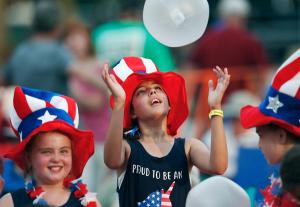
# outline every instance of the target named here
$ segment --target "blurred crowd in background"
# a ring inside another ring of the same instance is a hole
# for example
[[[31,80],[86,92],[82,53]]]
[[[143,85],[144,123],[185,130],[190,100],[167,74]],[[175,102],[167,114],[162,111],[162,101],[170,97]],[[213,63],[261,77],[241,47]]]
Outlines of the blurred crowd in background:
[[[229,166],[225,175],[241,185],[251,197],[253,206],[261,198],[258,191],[268,184],[268,176],[277,170],[277,166],[268,166],[257,146],[258,137],[254,130],[244,130],[239,123],[239,110],[243,105],[259,103],[265,92],[265,87],[281,62],[300,46],[300,0],[209,0],[210,14],[208,26],[203,36],[192,44],[178,48],[169,48],[159,43],[148,33],[143,24],[142,15],[144,0],[31,0],[0,0],[0,9],[0,151],[3,152],[13,147],[16,142],[13,132],[9,129],[8,108],[11,103],[11,92],[14,85],[19,85],[49,90],[73,96],[79,104],[81,128],[91,129],[95,132],[96,153],[86,166],[83,178],[92,192],[96,191],[103,206],[117,206],[116,175],[106,168],[103,161],[103,144],[109,120],[109,93],[104,89],[100,74],[104,63],[114,64],[123,56],[141,56],[152,59],[162,71],[175,71],[182,74],[186,81],[191,115],[179,132],[188,137],[196,137],[209,144],[209,128],[207,97],[207,82],[213,75],[211,68],[215,66],[228,67],[232,80],[224,101],[225,125],[227,134],[229,153]],[[21,173],[11,161],[3,159],[0,168],[4,182],[3,193],[14,190],[24,185]],[[194,180],[195,184],[209,175],[195,173]]]

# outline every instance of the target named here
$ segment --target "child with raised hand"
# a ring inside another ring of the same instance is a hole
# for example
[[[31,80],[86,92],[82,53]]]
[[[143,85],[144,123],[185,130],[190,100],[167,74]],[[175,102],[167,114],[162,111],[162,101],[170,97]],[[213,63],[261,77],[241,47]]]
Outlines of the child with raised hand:
[[[46,91],[32,89],[18,86],[14,89],[13,105],[11,108],[10,119],[13,130],[19,138],[21,142],[11,151],[4,157],[14,160],[17,164],[30,178],[26,183],[25,187],[16,191],[4,195],[0,200],[0,206],[11,207],[36,206],[50,206],[73,207],[85,206],[90,207],[101,207],[100,203],[96,199],[95,194],[87,191],[86,185],[81,182],[79,178],[87,161],[94,151],[93,133],[90,131],[84,131],[77,129],[79,117],[76,101],[66,96]]]
[[[217,174],[223,174],[227,167],[227,148],[222,119],[221,101],[224,93],[229,83],[230,76],[225,67],[224,71],[218,67],[214,68],[218,81],[215,90],[212,81],[209,82],[209,93],[208,100],[211,110],[210,114],[212,135],[212,147],[210,152],[203,143],[197,139],[176,138],[177,130],[188,116],[188,107],[184,79],[179,75],[173,72],[161,72],[150,59],[138,57],[125,57],[113,67],[110,75],[108,65],[105,65],[102,76],[112,94],[111,99],[113,110],[104,151],[105,164],[109,167],[118,171],[118,190],[120,207],[149,206],[167,206],[180,207],[185,206],[186,197],[191,187],[189,173],[193,165],[208,173]]]
[[[247,105],[242,108],[240,116],[242,125],[246,128],[256,127],[256,131],[259,136],[259,146],[263,153],[267,161],[271,164],[280,164],[285,154],[294,146],[300,143],[300,66],[299,68],[300,60],[300,48],[295,53],[290,56],[280,67],[277,71],[272,81],[265,98],[259,106],[253,106]],[[272,176],[271,185],[262,192],[265,198],[264,205],[267,206],[276,207],[275,203],[272,199],[275,195],[271,194],[275,192],[279,193],[281,191],[271,189],[281,187],[280,179],[276,177]]]

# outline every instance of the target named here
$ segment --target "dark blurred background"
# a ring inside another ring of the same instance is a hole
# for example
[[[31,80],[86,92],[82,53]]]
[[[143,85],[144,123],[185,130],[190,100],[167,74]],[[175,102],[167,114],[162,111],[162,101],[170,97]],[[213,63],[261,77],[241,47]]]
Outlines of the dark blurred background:
[[[296,48],[300,46],[300,0],[250,0],[252,8],[248,21],[248,26],[251,31],[257,35],[262,42],[269,56],[271,62],[275,64],[280,63]],[[0,64],[3,65],[11,53],[15,46],[23,40],[27,38],[30,33],[29,26],[31,18],[32,4],[37,1],[15,0],[0,0]],[[71,15],[75,15],[79,16],[92,28],[103,23],[114,19],[118,19],[120,14],[121,4],[126,4],[126,0],[61,0],[60,3],[64,10],[66,16]],[[217,14],[216,7],[219,0],[209,0],[210,12],[209,25],[215,22]],[[182,47],[172,49],[176,58],[177,65],[183,62],[185,57],[185,52],[188,48]],[[144,1],[140,0],[138,5],[134,5],[134,7],[140,6],[141,13]]]

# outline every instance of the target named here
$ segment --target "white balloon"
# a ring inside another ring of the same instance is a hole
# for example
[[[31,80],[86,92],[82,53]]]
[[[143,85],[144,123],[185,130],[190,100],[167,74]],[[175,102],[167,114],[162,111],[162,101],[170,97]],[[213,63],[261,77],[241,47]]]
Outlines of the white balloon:
[[[209,14],[209,6],[207,0],[146,0],[144,7],[143,14],[143,19],[145,26],[151,35],[161,43],[170,47],[177,47],[186,45],[191,43],[195,41],[200,38],[203,34],[207,26]]]
[[[244,189],[234,182],[229,179],[222,176],[215,176],[207,179],[201,182],[193,188],[189,192],[186,202],[186,207],[250,207],[251,205],[250,199],[248,195]]]

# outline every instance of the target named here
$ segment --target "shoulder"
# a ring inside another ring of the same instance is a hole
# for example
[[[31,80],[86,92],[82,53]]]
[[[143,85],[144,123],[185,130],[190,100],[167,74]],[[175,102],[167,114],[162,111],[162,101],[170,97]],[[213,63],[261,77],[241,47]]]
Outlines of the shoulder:
[[[195,143],[202,142],[198,139],[194,138],[187,138],[183,139],[185,140],[185,146],[190,146]]]
[[[190,154],[188,153],[192,150],[191,149],[195,148],[199,148],[200,146],[200,148],[205,147],[205,145],[201,140],[194,138],[187,138],[189,139],[185,139],[185,149],[187,154]]]
[[[5,194],[2,198],[1,196],[0,202],[0,206],[10,207],[14,207],[14,206],[11,194],[9,193]]]

